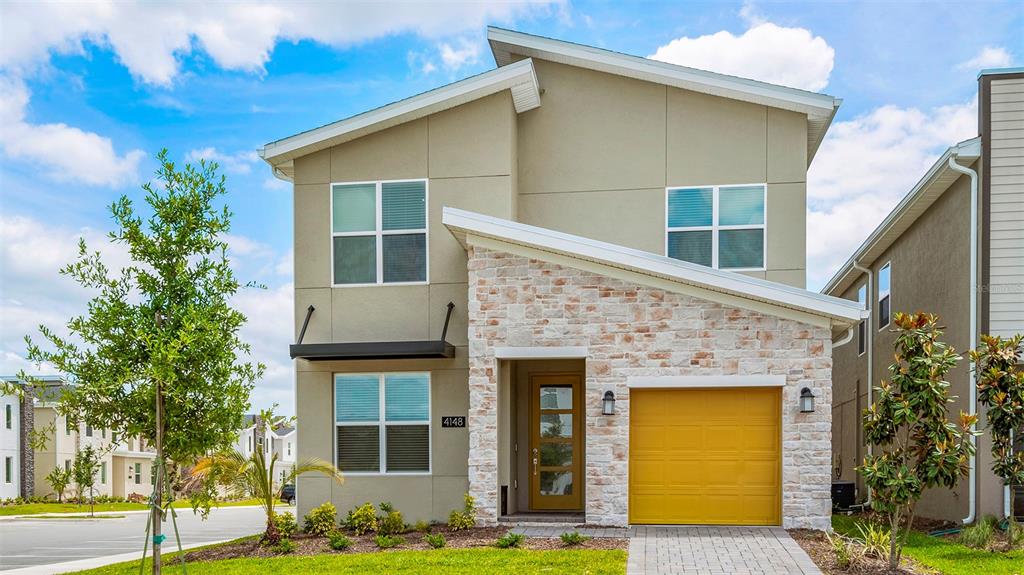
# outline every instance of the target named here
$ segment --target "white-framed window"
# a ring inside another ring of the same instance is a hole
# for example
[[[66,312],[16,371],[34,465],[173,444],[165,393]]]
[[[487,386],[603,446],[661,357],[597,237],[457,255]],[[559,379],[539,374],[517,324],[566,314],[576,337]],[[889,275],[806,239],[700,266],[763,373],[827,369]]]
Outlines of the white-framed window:
[[[331,245],[332,285],[336,287],[374,285],[421,284],[428,282],[428,231],[427,216],[428,184],[426,179],[341,183],[331,183]]]
[[[85,428],[85,436],[88,437],[92,437],[93,435],[93,430],[92,426],[88,423],[86,423]]]
[[[866,351],[866,340],[867,320],[861,320],[858,325],[858,356],[863,355]],[[857,302],[863,305],[866,304],[867,298],[867,285],[865,284],[859,287],[857,293]]]
[[[5,483],[13,483],[13,457],[7,456],[9,457],[5,457]]]
[[[292,453],[292,446],[291,442],[287,442],[287,456],[289,456],[290,457]]]
[[[13,408],[11,404],[5,404],[5,425],[6,429],[12,429],[13,423]]]
[[[351,474],[429,474],[431,470],[431,424],[430,373],[399,372],[401,373],[334,374],[335,432],[335,464],[341,471]]]
[[[248,439],[248,451],[250,454],[253,450],[253,436],[249,434]]]
[[[891,320],[891,262],[887,262],[879,271],[878,276],[878,304],[877,308],[878,314],[878,329],[880,330],[888,326]]]
[[[141,484],[141,463],[134,463],[134,483],[138,485]]]
[[[101,484],[105,485],[107,482],[107,463],[102,461],[100,470],[101,480]]]
[[[765,270],[767,184],[743,185],[676,187],[666,189],[666,221],[665,252],[669,257],[714,268],[737,270]]]

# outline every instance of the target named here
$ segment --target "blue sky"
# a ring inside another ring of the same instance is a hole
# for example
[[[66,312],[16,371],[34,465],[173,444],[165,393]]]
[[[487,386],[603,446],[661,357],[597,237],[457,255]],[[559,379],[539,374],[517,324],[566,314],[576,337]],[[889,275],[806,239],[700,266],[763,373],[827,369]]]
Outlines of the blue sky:
[[[82,235],[97,245],[110,224],[106,206],[122,193],[139,198],[139,185],[152,175],[158,150],[167,147],[175,159],[215,158],[221,162],[231,189],[227,202],[236,214],[231,244],[241,278],[263,282],[268,290],[243,294],[237,302],[254,320],[245,333],[270,370],[253,402],[258,408],[277,401],[285,412],[292,412],[292,368],[285,349],[291,334],[291,200],[289,187],[274,179],[253,153],[260,145],[494,67],[483,35],[490,24],[703,68],[818,90],[845,99],[835,123],[809,174],[808,256],[810,289],[817,289],[947,146],[975,135],[977,69],[1024,63],[1024,9],[1019,2],[779,3],[621,3],[327,4],[126,4],[5,3],[0,8],[0,372],[24,368],[22,336],[41,321],[55,327],[83,307],[87,295],[57,276],[56,269],[73,255],[75,237]],[[116,262],[125,255],[108,247]]]

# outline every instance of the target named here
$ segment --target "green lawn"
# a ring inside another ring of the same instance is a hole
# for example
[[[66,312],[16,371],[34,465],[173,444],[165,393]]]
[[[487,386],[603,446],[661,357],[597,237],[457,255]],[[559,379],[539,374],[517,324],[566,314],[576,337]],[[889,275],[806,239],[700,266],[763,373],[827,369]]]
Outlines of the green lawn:
[[[0,516],[45,514],[62,513],[87,513],[91,510],[89,505],[79,505],[71,503],[32,503],[28,504],[0,506]],[[94,508],[96,512],[143,510],[147,509],[147,505],[140,503],[126,503],[97,503]],[[228,507],[254,505],[259,505],[255,498],[237,501],[220,503],[217,507]],[[186,500],[179,500],[172,505],[177,509],[191,509],[191,504]],[[278,501],[279,506],[284,504]]]
[[[545,551],[486,549],[447,549],[427,551],[405,551],[358,554],[334,554],[310,556],[285,556],[262,559],[235,559],[207,562],[189,563],[188,574],[247,575],[253,573],[357,574],[372,573],[387,573],[391,575],[417,574],[472,575],[488,574],[499,575],[565,574],[594,575],[621,575],[625,574],[626,552],[621,550],[561,550]],[[139,564],[134,561],[81,572],[77,575],[137,575]],[[181,573],[180,564],[166,561],[164,573]]]
[[[1024,550],[1020,549],[1005,553],[997,553],[969,548],[950,540],[931,536],[914,530],[910,534],[903,554],[924,565],[938,570],[945,575],[1024,575]],[[835,531],[846,535],[857,536],[856,521],[853,517],[835,515],[832,521]]]

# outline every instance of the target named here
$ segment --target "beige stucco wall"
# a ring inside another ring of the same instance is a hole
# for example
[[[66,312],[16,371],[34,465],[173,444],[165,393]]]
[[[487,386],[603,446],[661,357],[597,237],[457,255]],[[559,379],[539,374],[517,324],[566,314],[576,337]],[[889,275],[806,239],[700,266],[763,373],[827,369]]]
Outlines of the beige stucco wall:
[[[969,245],[963,239],[969,236],[970,191],[968,178],[962,175],[890,248],[872,262],[863,262],[874,272],[875,284],[868,296],[868,307],[877,310],[877,280],[879,270],[891,260],[891,308],[893,313],[922,311],[938,315],[944,328],[944,341],[960,352],[969,349]],[[888,378],[896,334],[891,331],[892,325],[879,331],[876,317],[868,327],[873,339],[873,373],[867,377],[867,354],[858,357],[856,339],[834,351],[833,452],[839,459],[833,469],[833,475],[840,479],[857,481],[860,499],[867,497],[863,482],[855,470],[866,454],[861,423],[861,412],[868,406],[867,385],[869,381],[875,386]],[[955,489],[934,489],[926,491],[918,507],[918,513],[925,517],[957,521],[968,514],[967,478],[963,478]],[[1002,515],[1002,489],[991,472],[990,441],[985,434],[978,438],[978,507],[980,515]],[[947,375],[951,394],[957,398],[948,408],[954,422],[961,410],[967,411],[971,384],[967,361],[963,360]],[[856,301],[858,288],[866,283],[866,276],[862,276],[839,296]]]
[[[541,107],[519,115],[519,221],[657,253],[665,254],[665,188],[678,186],[768,183],[766,271],[750,275],[801,287],[805,286],[806,172],[806,116],[794,113],[535,59],[538,79],[544,91]]]

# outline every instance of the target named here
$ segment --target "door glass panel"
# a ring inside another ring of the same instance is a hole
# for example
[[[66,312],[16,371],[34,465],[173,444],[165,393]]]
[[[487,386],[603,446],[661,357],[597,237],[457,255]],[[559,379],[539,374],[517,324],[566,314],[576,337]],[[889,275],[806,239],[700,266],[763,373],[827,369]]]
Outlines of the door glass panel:
[[[572,409],[572,387],[553,387],[545,386],[540,388],[540,409]]]
[[[540,414],[540,436],[543,438],[565,438],[572,437],[572,414]]]
[[[573,492],[573,487],[572,472],[566,471],[542,471],[540,474],[540,495],[571,495]]]
[[[543,443],[540,448],[540,466],[563,467],[567,467],[572,465],[572,445],[567,443]]]

